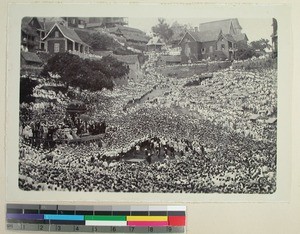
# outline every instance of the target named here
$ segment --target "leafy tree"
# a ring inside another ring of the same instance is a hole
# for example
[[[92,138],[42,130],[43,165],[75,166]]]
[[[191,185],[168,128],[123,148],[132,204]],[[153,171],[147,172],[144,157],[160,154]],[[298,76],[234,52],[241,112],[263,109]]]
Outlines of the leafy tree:
[[[21,78],[20,81],[20,97],[19,102],[22,103],[28,103],[36,101],[34,100],[36,99],[32,96],[34,87],[38,84],[38,82],[29,78]]]
[[[250,45],[255,51],[266,52],[266,49],[270,49],[272,48],[270,44],[268,39],[259,39],[261,40],[253,41],[251,42]]]
[[[167,24],[164,18],[159,18],[158,20],[158,24],[152,27],[152,32],[157,35],[161,37],[164,41],[168,42],[171,37],[172,37],[173,33],[172,29],[170,28],[169,24]]]
[[[62,81],[67,85],[78,87],[82,89],[87,89],[93,91],[100,90],[104,88],[113,89],[113,79],[127,75],[129,73],[129,69],[126,65],[112,57],[105,57],[100,60],[95,60],[81,59],[79,56],[67,53],[58,53],[48,61],[47,65],[43,68],[42,74],[49,74],[49,72],[60,75]]]
[[[180,25],[176,20],[170,27],[173,33],[172,37],[170,39],[171,42],[177,44],[182,38],[187,31],[192,31],[194,30],[192,26],[188,24]]]
[[[235,54],[236,59],[241,60],[243,60],[251,58],[254,56],[257,56],[255,51],[252,47],[245,43],[238,43],[237,46],[237,50]]]
[[[122,46],[117,42],[114,40],[113,36],[110,35],[106,33],[100,32],[95,32],[79,29],[75,29],[75,30],[78,35],[82,40],[84,42],[89,45],[90,45],[93,50],[113,50],[120,47]]]
[[[118,47],[120,47],[120,45],[111,37],[104,33],[96,32],[97,33],[93,33],[90,37],[88,43],[93,49],[94,50],[113,50]]]

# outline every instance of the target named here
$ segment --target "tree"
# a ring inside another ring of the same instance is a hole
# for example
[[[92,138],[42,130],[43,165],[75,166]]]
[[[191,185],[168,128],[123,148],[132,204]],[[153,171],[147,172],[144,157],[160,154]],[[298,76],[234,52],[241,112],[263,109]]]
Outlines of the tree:
[[[36,99],[32,96],[34,87],[38,84],[38,82],[29,78],[21,78],[20,81],[20,97],[19,102],[22,103],[28,103],[36,101],[34,100]]]
[[[172,36],[169,41],[173,44],[175,44],[177,45],[182,38],[184,36],[187,31],[192,31],[193,29],[191,25],[186,24],[182,25],[175,21],[170,27],[173,33]]]
[[[88,31],[80,29],[75,29],[76,32],[81,39],[82,41],[91,46],[93,50],[113,50],[120,47],[122,46],[117,42],[116,42],[112,36],[106,33],[100,32],[96,32]]]
[[[168,42],[171,37],[172,37],[173,33],[172,29],[170,27],[163,18],[159,18],[158,20],[158,24],[152,27],[152,32],[157,35],[161,37],[165,42]]]
[[[237,45],[237,51],[235,53],[235,58],[238,60],[243,60],[251,58],[254,56],[256,56],[255,50],[252,47],[245,43],[240,43],[238,44]]]
[[[93,49],[94,50],[112,50],[120,46],[113,38],[104,33],[96,32],[97,33],[93,33],[90,37],[88,43]]]
[[[253,41],[251,42],[250,45],[255,51],[266,52],[266,49],[270,49],[272,48],[270,44],[269,45],[269,40],[267,39],[259,39],[261,40]]]
[[[42,74],[49,74],[50,71],[53,74],[57,74],[61,77],[61,81],[68,85],[78,87],[82,89],[86,89],[92,91],[96,91],[105,88],[113,90],[113,79],[121,77],[126,75],[130,72],[128,66],[112,57],[105,57],[100,60],[95,60],[81,59],[79,56],[67,53],[59,53],[50,59],[49,58],[47,65],[43,68]]]

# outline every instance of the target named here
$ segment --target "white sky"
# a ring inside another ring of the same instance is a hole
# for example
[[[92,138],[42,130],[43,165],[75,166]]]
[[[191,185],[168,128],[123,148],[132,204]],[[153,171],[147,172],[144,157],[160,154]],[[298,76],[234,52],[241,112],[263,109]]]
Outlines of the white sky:
[[[259,19],[255,18],[256,19],[252,19],[238,18],[239,22],[242,28],[242,32],[247,34],[249,42],[256,40],[258,40],[262,38],[271,40],[270,36],[272,33],[272,19],[270,18],[266,19],[266,18]],[[128,18],[128,22],[130,27],[138,28],[147,33],[151,32],[151,27],[159,23],[157,18]],[[169,25],[176,21],[180,24],[189,24],[193,27],[199,26],[199,23],[207,22],[212,21],[219,20],[221,19],[213,18],[208,19],[202,18],[167,18],[166,20]]]

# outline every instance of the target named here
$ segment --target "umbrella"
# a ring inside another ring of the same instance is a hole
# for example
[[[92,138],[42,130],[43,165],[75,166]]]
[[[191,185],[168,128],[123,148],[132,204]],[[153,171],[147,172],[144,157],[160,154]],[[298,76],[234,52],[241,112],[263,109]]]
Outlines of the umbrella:
[[[249,118],[250,120],[254,120],[258,119],[259,115],[257,114],[252,114]]]
[[[276,122],[277,120],[277,118],[269,118],[266,122],[266,123],[272,124]]]
[[[88,121],[91,120],[91,117],[85,114],[81,114],[79,118],[84,121]]]

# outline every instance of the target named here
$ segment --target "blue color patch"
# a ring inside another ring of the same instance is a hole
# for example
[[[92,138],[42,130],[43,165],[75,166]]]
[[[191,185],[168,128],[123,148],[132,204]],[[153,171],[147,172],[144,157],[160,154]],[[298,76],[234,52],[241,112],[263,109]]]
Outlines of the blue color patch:
[[[84,215],[56,215],[48,214],[44,214],[44,219],[47,220],[66,220],[83,221],[84,219]]]

